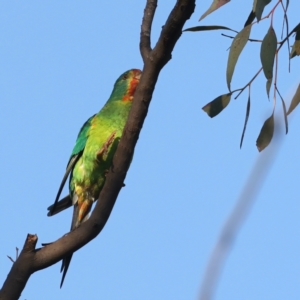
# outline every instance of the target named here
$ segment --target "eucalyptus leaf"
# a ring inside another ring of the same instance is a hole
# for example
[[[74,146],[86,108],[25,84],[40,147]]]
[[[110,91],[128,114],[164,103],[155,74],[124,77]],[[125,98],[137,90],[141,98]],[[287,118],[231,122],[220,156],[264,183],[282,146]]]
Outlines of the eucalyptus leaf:
[[[269,92],[273,76],[273,70],[274,60],[276,52],[277,46],[277,39],[276,34],[272,26],[269,29],[262,42],[260,54],[261,61],[264,73],[267,80],[268,80],[266,86],[268,96],[269,96]]]
[[[230,48],[227,65],[226,75],[227,85],[229,90],[231,90],[230,86],[232,78],[237,61],[239,57],[249,38],[251,30],[252,25],[250,24],[242,29],[236,36],[233,41]]]
[[[254,12],[253,11],[252,9],[244,25],[244,27],[245,27],[251,24],[254,20],[256,16]]]
[[[288,132],[288,125],[287,114],[285,102],[280,93],[278,88],[277,87],[276,85],[276,90],[281,99],[283,108],[284,116],[285,125],[286,131],[286,135]]]
[[[271,78],[267,80],[266,85],[266,90],[268,98],[269,98],[269,94],[272,81],[272,78]]]
[[[266,148],[270,143],[272,139],[274,131],[274,115],[272,112],[272,114],[264,123],[262,127],[259,135],[256,142],[256,145],[259,151],[260,152]]]
[[[295,31],[296,33],[294,46],[293,44],[291,52],[290,54],[290,58],[292,58],[296,56],[299,56],[300,54],[300,28],[297,28]]]
[[[213,0],[212,4],[211,5],[207,11],[200,17],[199,21],[200,21],[206,17],[208,15],[222,6],[228,3],[229,2],[231,1],[229,0]]]
[[[287,112],[287,116],[288,115],[296,108],[300,101],[300,84],[299,84],[297,89],[294,95],[290,104],[290,106]]]
[[[230,28],[223,26],[215,25],[211,25],[209,26],[199,26],[188,28],[184,30],[183,31],[183,32],[188,31],[196,32],[199,31],[203,31],[220,30],[229,30],[234,32],[238,32]]]
[[[212,118],[219,114],[229,103],[231,98],[232,93],[227,93],[229,94],[224,94],[219,96],[212,101],[205,105],[202,109]]]
[[[296,41],[295,41],[294,45],[292,47],[290,55],[290,58],[292,58],[296,56],[299,56],[300,54],[300,40]]]
[[[247,103],[246,114],[245,121],[242,134],[240,144],[240,148],[242,147],[244,136],[246,129],[247,124],[250,112],[250,92],[249,94]]]
[[[260,21],[261,19],[262,14],[265,7],[267,5],[272,1],[270,0],[254,0],[253,9],[253,10],[255,13],[257,20]]]

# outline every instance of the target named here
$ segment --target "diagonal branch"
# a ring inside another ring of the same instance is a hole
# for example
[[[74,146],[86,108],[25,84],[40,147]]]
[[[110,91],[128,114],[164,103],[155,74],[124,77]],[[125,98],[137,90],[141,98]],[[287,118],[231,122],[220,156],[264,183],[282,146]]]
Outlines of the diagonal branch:
[[[35,272],[48,267],[56,263],[68,254],[78,250],[98,235],[106,224],[114,205],[127,173],[133,152],[143,125],[157,80],[160,72],[164,66],[171,58],[171,54],[176,43],[181,35],[182,29],[185,23],[190,17],[194,11],[195,5],[195,0],[178,0],[170,14],[162,30],[158,41],[154,49],[151,51],[150,42],[150,38],[151,26],[155,11],[157,1],[153,0],[147,0],[141,31],[141,35],[140,48],[144,63],[143,73],[136,91],[131,111],[121,139],[113,161],[114,168],[107,175],[105,184],[100,194],[101,201],[97,201],[96,206],[89,220],[84,223],[77,229],[71,232],[59,239],[55,242],[39,249],[35,249],[35,244],[37,241],[37,235],[34,245],[29,243],[31,239],[27,239],[24,247],[19,257],[14,264],[0,292],[0,300],[9,299],[9,300],[18,299],[20,295],[31,275]]]

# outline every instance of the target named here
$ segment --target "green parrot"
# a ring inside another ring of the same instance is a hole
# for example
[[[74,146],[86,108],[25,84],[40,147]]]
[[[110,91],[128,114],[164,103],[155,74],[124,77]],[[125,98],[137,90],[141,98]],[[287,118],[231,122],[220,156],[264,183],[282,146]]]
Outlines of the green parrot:
[[[54,204],[48,207],[48,216],[52,216],[69,207],[74,206],[73,216],[71,226],[71,231],[80,226],[80,224],[88,219],[93,202],[97,200],[105,181],[107,172],[112,165],[112,161],[129,114],[132,104],[133,97],[141,75],[141,71],[137,69],[133,69],[124,73],[117,79],[110,97],[103,108],[96,114],[91,117],[85,122],[80,130],[63,178],[58,191]],[[63,258],[61,269],[63,273],[60,287],[62,287],[73,253]],[[58,201],[63,188],[70,173],[69,186],[69,195]]]

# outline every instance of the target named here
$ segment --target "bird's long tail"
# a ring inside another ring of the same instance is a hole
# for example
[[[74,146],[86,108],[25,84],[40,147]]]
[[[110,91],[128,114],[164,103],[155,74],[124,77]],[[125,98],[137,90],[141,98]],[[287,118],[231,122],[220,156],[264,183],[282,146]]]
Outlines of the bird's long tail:
[[[73,254],[73,253],[70,254],[63,258],[61,268],[62,276],[61,285],[60,283],[60,288],[62,287],[64,280],[70,264]],[[73,231],[76,227],[76,223],[79,211],[78,202],[74,205],[73,215],[72,220],[71,227],[70,231]]]
[[[73,254],[73,253],[69,255],[64,258],[63,259],[62,261],[61,272],[63,272],[62,278],[60,286],[60,288],[62,287],[66,274],[72,258]]]
[[[89,213],[87,213],[87,214],[80,224],[79,224],[78,225],[79,208],[78,203],[77,201],[74,205],[73,215],[72,219],[71,230],[72,231],[78,227],[79,227],[79,225],[84,222],[89,218]],[[64,280],[70,264],[73,254],[73,253],[70,254],[63,258],[61,267],[62,277],[60,288],[62,287]]]

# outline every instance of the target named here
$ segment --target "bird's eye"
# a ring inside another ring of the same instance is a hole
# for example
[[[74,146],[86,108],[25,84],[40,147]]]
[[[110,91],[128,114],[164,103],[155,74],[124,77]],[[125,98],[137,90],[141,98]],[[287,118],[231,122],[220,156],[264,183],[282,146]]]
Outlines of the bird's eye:
[[[123,80],[125,80],[129,77],[128,76],[126,73],[123,77]]]

